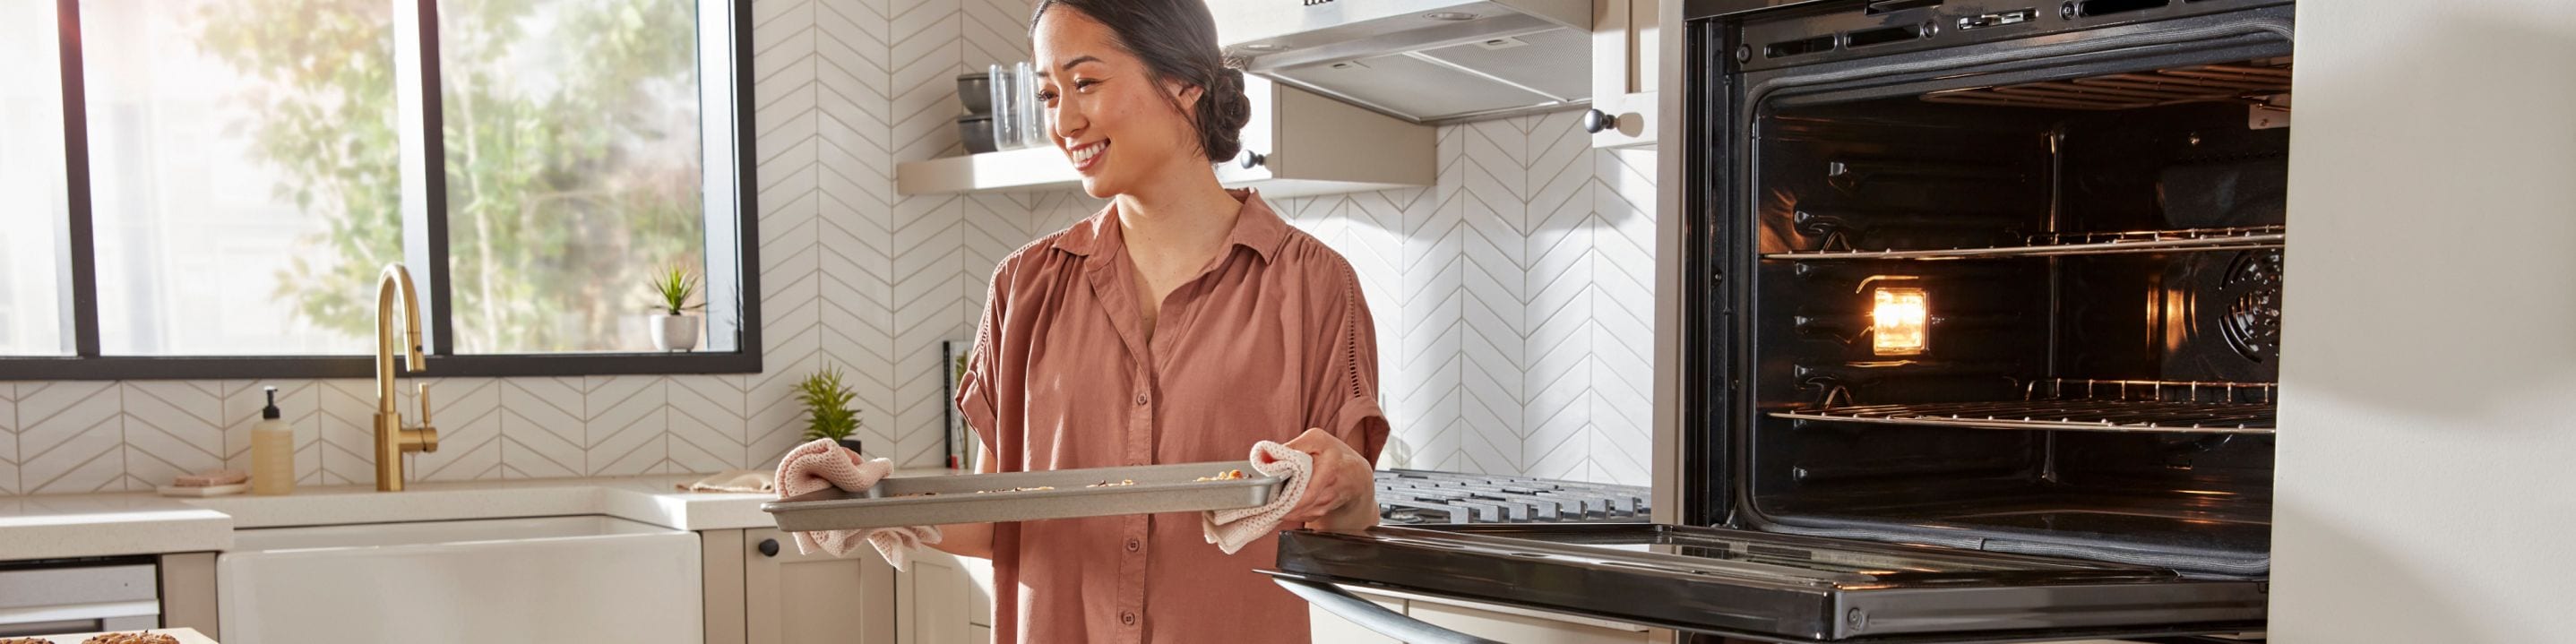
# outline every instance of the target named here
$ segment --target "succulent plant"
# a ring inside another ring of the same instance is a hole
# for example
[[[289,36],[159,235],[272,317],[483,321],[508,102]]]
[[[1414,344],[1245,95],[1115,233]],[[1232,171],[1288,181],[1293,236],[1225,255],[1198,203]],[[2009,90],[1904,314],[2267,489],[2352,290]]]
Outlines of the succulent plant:
[[[843,385],[843,371],[827,365],[797,384],[797,397],[808,411],[808,425],[805,432],[805,439],[829,438],[837,441],[848,438],[862,425],[857,412],[848,408],[855,395]]]

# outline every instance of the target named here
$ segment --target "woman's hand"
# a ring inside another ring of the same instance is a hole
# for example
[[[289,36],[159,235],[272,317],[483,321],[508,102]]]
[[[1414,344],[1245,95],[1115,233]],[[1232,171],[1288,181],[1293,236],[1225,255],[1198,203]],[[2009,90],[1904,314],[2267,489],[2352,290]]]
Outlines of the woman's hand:
[[[1337,532],[1356,532],[1378,524],[1379,518],[1374,492],[1373,468],[1370,462],[1344,441],[1326,432],[1311,428],[1284,445],[1307,454],[1312,458],[1312,475],[1300,500],[1283,518],[1283,523],[1302,524],[1308,529]]]

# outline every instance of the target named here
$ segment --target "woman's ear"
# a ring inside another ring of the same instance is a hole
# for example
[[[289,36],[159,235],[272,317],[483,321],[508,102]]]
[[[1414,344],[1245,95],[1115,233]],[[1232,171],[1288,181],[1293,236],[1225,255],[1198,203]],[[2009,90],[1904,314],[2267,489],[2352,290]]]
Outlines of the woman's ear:
[[[1176,80],[1165,82],[1167,91],[1180,106],[1195,106],[1198,100],[1205,92],[1204,88],[1198,85]]]

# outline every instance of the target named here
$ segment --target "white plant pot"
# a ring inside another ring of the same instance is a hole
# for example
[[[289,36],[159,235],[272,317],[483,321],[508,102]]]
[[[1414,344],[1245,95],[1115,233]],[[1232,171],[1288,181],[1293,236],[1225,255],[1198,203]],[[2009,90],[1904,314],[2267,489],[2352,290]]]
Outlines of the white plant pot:
[[[700,317],[688,315],[665,315],[652,316],[657,324],[653,324],[655,346],[658,350],[669,351],[686,351],[694,349],[697,345],[701,322]]]

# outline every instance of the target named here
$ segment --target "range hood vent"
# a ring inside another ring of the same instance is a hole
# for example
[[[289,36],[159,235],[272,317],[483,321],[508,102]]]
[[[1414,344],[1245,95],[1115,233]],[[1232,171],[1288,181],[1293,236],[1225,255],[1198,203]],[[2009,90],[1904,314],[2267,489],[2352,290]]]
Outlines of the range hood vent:
[[[1441,124],[1570,108],[1590,103],[1592,0],[1222,0],[1210,3],[1225,50],[1253,73],[1414,123]]]

